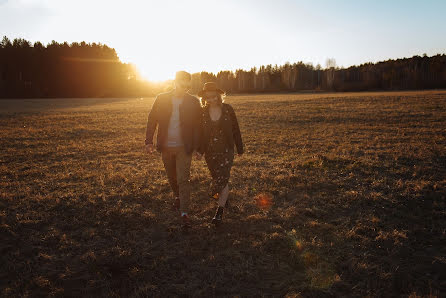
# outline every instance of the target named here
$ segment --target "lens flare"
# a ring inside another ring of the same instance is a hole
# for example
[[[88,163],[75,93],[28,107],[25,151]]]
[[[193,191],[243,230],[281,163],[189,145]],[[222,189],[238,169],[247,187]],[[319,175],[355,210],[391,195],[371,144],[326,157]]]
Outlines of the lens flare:
[[[303,247],[303,245],[301,241],[297,240],[295,240],[295,245],[298,251],[302,251]]]
[[[255,196],[256,205],[260,208],[263,209],[270,209],[272,205],[273,204],[271,195],[264,193],[262,193]]]

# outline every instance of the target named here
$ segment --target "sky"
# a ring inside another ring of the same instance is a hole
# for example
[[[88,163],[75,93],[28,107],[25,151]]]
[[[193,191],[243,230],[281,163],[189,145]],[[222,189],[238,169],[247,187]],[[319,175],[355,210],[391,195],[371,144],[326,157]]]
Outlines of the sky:
[[[369,0],[315,0],[311,1],[289,0],[221,0],[74,0],[0,0],[0,35],[13,39],[18,37],[47,44],[54,40],[58,42],[93,42],[106,44],[116,50],[121,61],[135,64],[143,77],[155,81],[172,79],[177,69],[191,72],[248,69],[262,65],[292,63],[300,61],[324,67],[328,58],[334,58],[338,66],[342,67],[424,54],[431,55],[446,53],[446,1],[442,0]]]

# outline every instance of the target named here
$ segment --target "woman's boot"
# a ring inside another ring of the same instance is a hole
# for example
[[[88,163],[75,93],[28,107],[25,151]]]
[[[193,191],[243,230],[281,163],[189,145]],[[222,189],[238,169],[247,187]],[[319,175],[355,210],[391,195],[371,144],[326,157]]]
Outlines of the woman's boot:
[[[220,205],[217,209],[216,213],[212,220],[212,223],[216,225],[218,225],[222,222],[222,218],[224,207],[220,207]]]

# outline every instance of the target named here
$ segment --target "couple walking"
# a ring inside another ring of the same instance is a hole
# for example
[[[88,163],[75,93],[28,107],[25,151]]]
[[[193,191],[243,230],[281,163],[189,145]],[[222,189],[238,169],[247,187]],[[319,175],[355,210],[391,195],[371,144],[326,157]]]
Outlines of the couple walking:
[[[234,144],[240,156],[243,152],[243,144],[237,119],[233,109],[229,104],[223,103],[223,90],[217,88],[216,84],[212,82],[205,83],[203,89],[197,94],[201,99],[201,106],[199,100],[187,92],[191,84],[191,75],[184,71],[178,71],[175,78],[175,89],[157,96],[148,117],[145,145],[147,153],[152,154],[155,149],[160,152],[169,182],[175,197],[174,206],[179,211],[184,227],[190,227],[190,220],[188,215],[190,198],[190,169],[193,152],[199,161],[204,156],[212,178],[209,195],[218,201],[218,207],[212,222],[217,225],[221,223],[224,208],[226,204],[229,192],[228,182],[234,157]],[[153,141],[156,128],[158,128],[155,146]]]

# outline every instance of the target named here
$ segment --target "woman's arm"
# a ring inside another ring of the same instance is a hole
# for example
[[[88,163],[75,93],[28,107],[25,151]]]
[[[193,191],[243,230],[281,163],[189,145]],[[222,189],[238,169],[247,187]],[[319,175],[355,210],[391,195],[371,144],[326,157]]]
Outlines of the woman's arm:
[[[204,107],[201,107],[200,113],[200,121],[201,135],[200,142],[199,146],[198,151],[200,154],[204,154],[206,149],[207,142],[205,130],[205,115],[206,111]]]
[[[229,105],[228,106],[229,112],[231,119],[232,129],[234,141],[236,145],[238,154],[243,154],[244,150],[243,145],[241,134],[238,122],[234,109]]]
[[[199,103],[198,98],[195,107],[195,115],[194,119],[195,123],[194,134],[194,144],[195,144],[194,148],[198,153],[203,154],[203,149],[202,151],[203,143],[203,119],[202,115],[203,113],[201,105]]]

